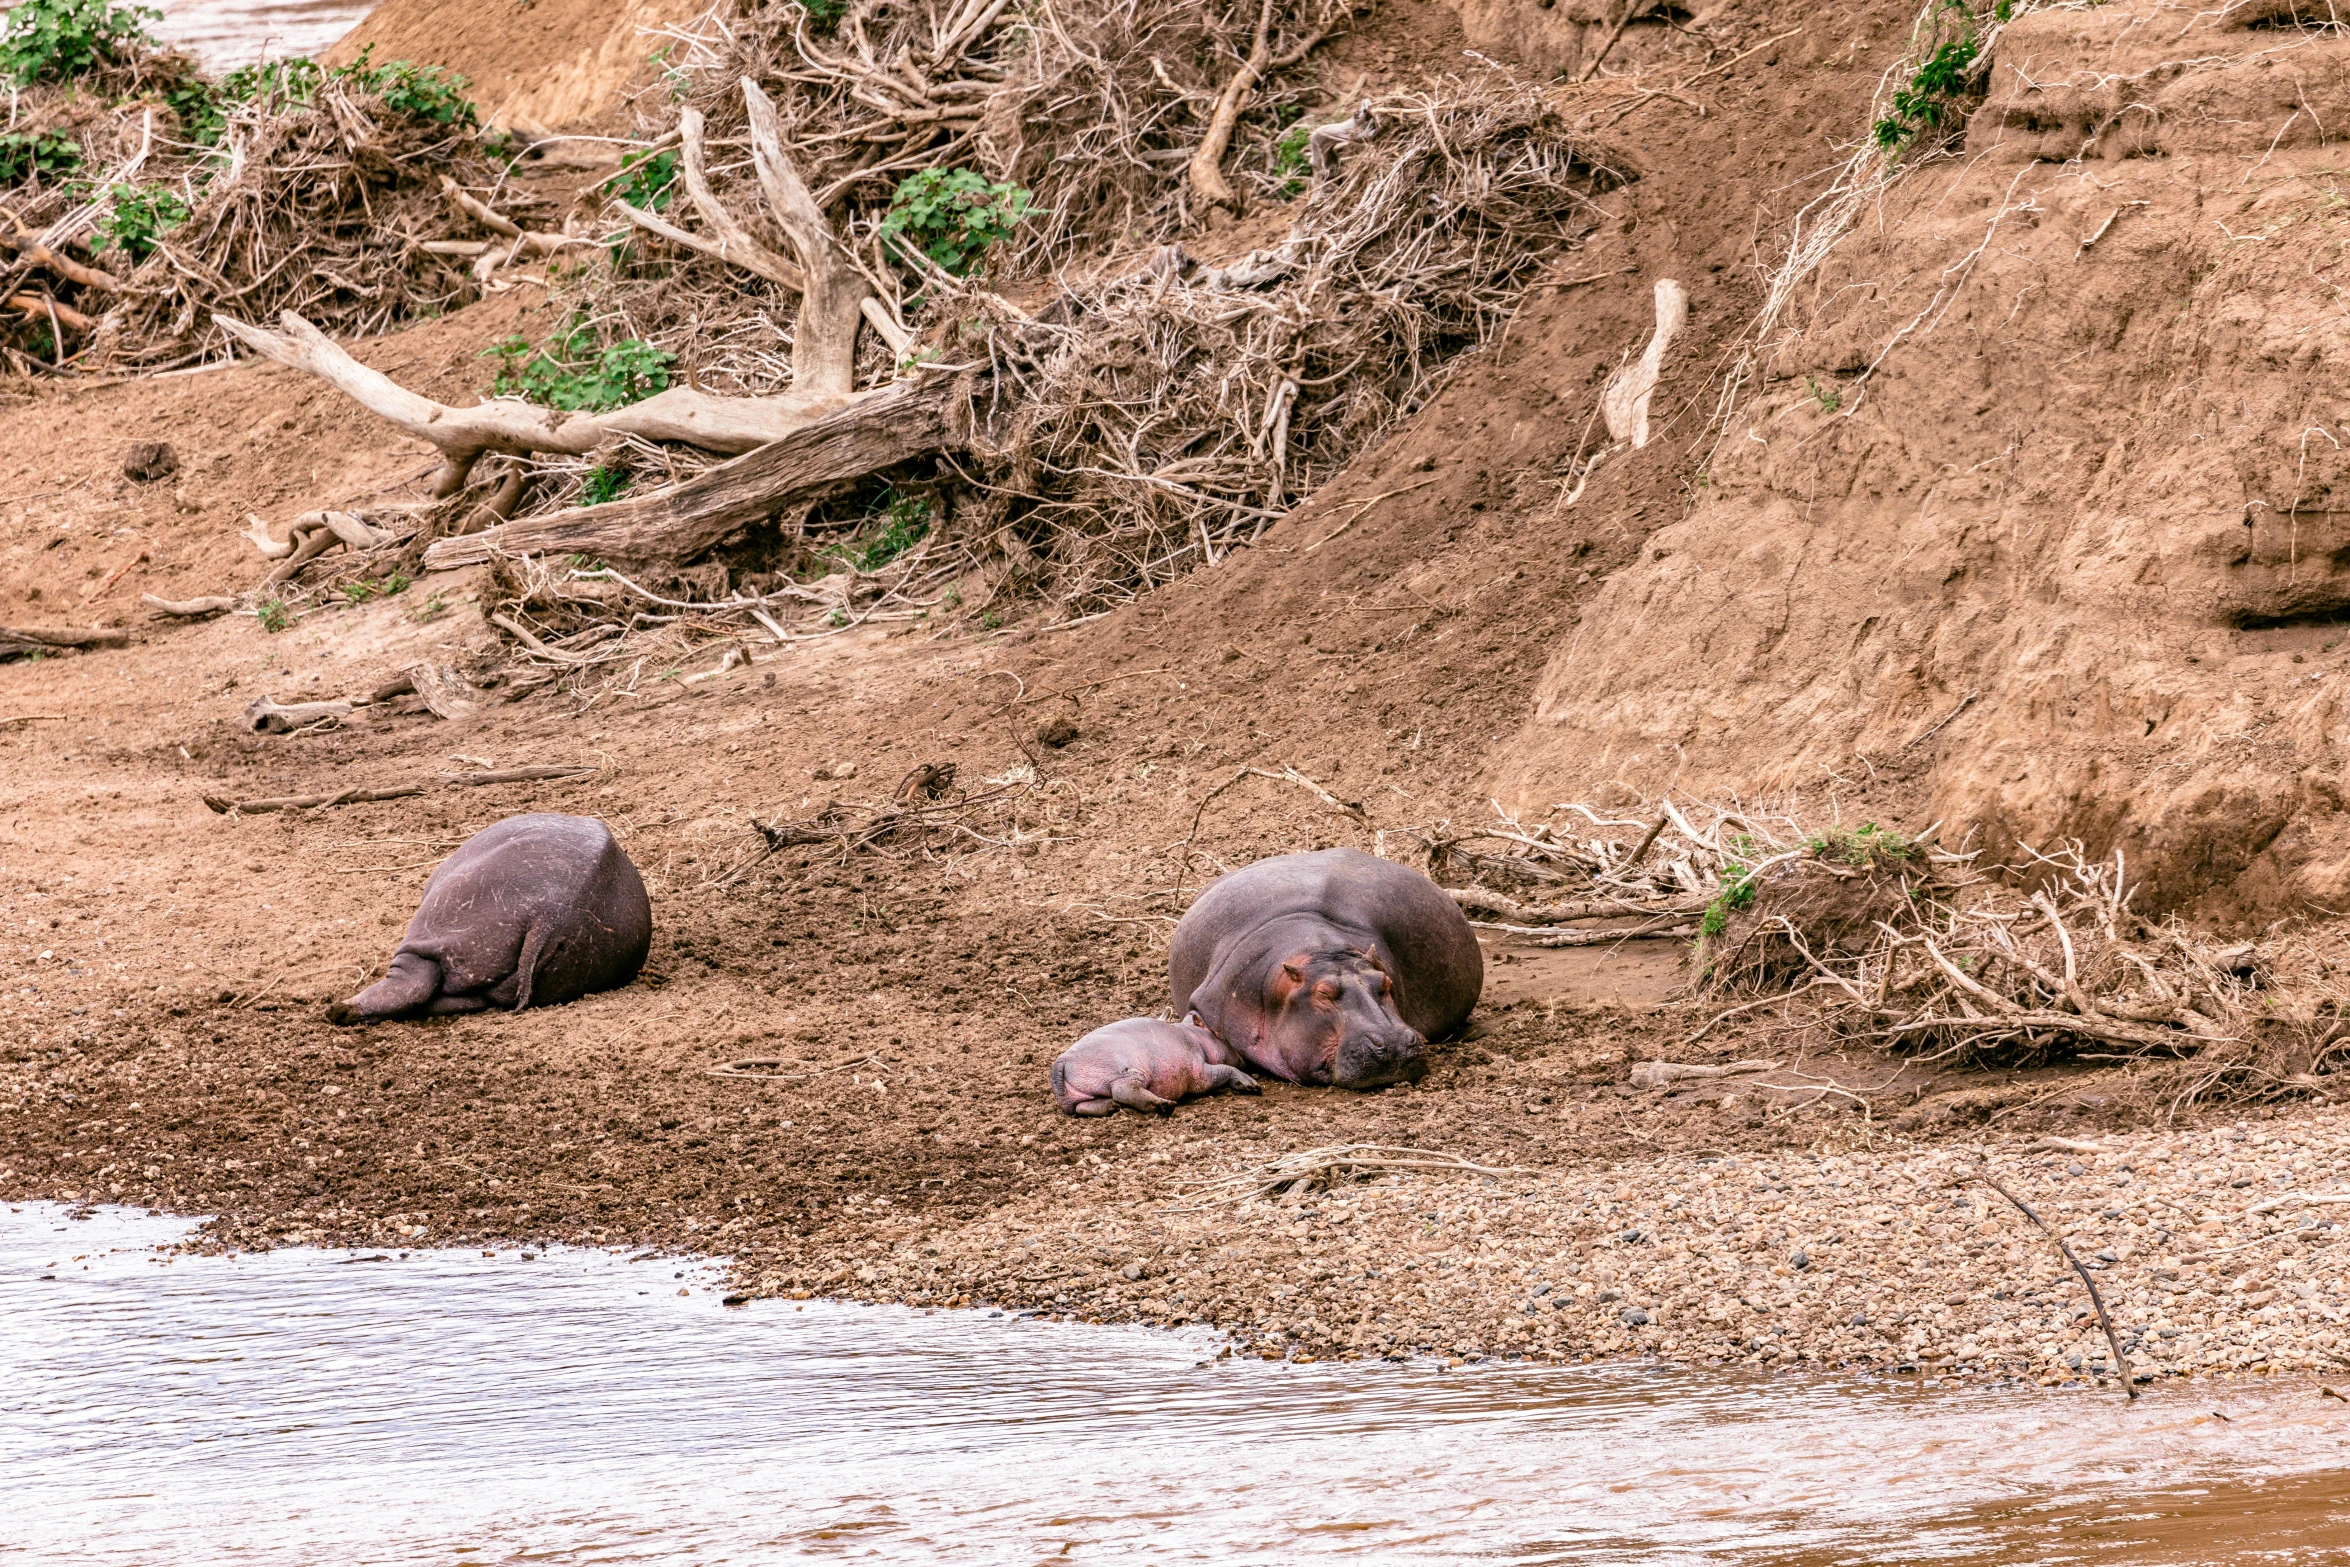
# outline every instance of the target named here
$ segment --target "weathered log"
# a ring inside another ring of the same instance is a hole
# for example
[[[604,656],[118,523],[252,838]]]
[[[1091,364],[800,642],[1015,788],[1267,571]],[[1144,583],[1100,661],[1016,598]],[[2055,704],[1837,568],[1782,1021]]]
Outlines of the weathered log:
[[[302,317],[288,311],[281,317],[282,335],[217,314],[214,321],[229,335],[265,357],[317,376],[402,430],[441,449],[445,463],[433,486],[436,498],[456,493],[478,457],[485,452],[591,454],[613,435],[633,435],[651,441],[675,441],[724,452],[743,452],[764,445],[857,400],[857,394],[803,393],[798,387],[767,398],[725,398],[687,387],[672,388],[637,404],[603,413],[565,412],[510,399],[496,399],[467,408],[449,407],[410,391],[355,359]]]
[[[225,596],[202,597],[186,601],[170,601],[151,594],[141,594],[142,605],[163,615],[192,619],[213,616],[233,609],[236,601],[233,597]]]
[[[431,713],[445,721],[472,717],[479,709],[479,694],[451,664],[424,662],[409,667],[405,672],[412,689]]]
[[[900,461],[957,445],[968,439],[965,389],[955,377],[938,376],[885,387],[768,445],[727,462],[672,490],[540,518],[527,518],[466,536],[438,540],[424,552],[425,569],[440,570],[481,563],[498,553],[553,552],[582,554],[613,561],[683,560],[709,550],[735,531]]]
[[[0,651],[12,644],[34,647],[77,648],[118,647],[128,645],[128,632],[123,629],[20,626],[0,626]]]
[[[258,733],[284,733],[326,720],[339,721],[349,717],[355,705],[346,699],[283,705],[264,695],[248,705],[244,712],[249,728]]]
[[[533,781],[567,781],[593,777],[601,770],[597,766],[584,764],[542,764],[469,773],[446,773],[438,775],[440,783],[451,786],[480,786]]]

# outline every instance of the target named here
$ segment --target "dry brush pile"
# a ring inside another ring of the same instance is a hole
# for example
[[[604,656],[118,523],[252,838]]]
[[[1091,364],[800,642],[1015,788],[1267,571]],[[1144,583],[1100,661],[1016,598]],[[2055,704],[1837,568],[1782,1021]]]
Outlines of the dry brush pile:
[[[209,312],[294,310],[336,332],[369,333],[467,302],[479,291],[467,262],[487,247],[449,198],[448,184],[494,185],[501,166],[459,79],[430,67],[364,62],[329,71],[300,58],[275,61],[207,79],[188,58],[158,48],[146,30],[153,14],[96,0],[24,0],[0,24],[0,77],[8,80],[7,116],[0,140],[0,350],[20,375],[93,367],[164,369],[219,355],[225,343]]]
[[[2094,859],[2072,842],[1992,868],[1981,855],[1875,827],[1810,829],[1782,813],[1664,801],[1648,815],[1565,807],[1533,829],[1510,819],[1464,831],[1441,827],[1423,838],[1432,871],[1471,914],[1518,939],[1546,945],[1588,945],[1662,936],[1691,940],[1693,986],[1702,998],[1728,1003],[1699,1035],[1729,1016],[1773,1007],[1784,1024],[1911,1057],[1974,1064],[2032,1064],[2070,1058],[2141,1063],[2144,1092],[2175,1110],[2204,1097],[2267,1098],[2350,1089],[2350,1036],[2342,988],[2309,936],[2277,932],[2258,942],[2221,940],[2135,911],[2124,858]]]

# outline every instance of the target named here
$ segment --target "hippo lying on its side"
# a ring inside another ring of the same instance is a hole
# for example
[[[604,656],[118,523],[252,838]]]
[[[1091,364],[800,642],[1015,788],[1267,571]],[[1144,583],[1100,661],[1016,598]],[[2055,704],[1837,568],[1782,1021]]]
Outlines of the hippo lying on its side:
[[[1253,1068],[1288,1081],[1370,1089],[1424,1076],[1426,1042],[1459,1030],[1482,992],[1482,954],[1466,919],[1451,898],[1426,877],[1401,865],[1346,848],[1263,859],[1219,879],[1186,911],[1171,942],[1170,963],[1174,1010],[1191,1012]]]
[[[1168,1114],[1179,1101],[1226,1091],[1257,1094],[1259,1085],[1233,1065],[1240,1058],[1189,1016],[1180,1024],[1145,1018],[1124,1019],[1093,1030],[1055,1060],[1051,1068],[1051,1084],[1058,1106],[1074,1116],[1112,1115],[1119,1106]]]
[[[642,878],[604,824],[591,818],[541,813],[511,817],[472,836],[436,869],[383,979],[328,1009],[329,1020],[340,1023],[564,1003],[595,991],[625,986],[639,973],[649,949],[652,917]]]

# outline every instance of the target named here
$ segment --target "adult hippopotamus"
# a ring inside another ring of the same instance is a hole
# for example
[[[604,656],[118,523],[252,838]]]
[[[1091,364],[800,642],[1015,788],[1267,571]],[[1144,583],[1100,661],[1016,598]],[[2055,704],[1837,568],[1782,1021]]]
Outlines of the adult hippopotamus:
[[[1052,1063],[1051,1083],[1058,1106],[1074,1116],[1112,1115],[1119,1106],[1167,1114],[1182,1100],[1223,1092],[1258,1093],[1258,1084],[1238,1068],[1239,1056],[1188,1015],[1181,1024],[1148,1018],[1131,1018],[1102,1026],[1087,1034]]]
[[[1174,1012],[1195,1012],[1206,1027],[1259,1071],[1293,1082],[1373,1089],[1424,1075],[1426,1041],[1453,1033],[1463,1024],[1482,991],[1482,953],[1462,912],[1440,888],[1414,870],[1349,848],[1263,859],[1223,877],[1205,890],[1179,922],[1169,953]]]
[[[470,837],[435,870],[384,978],[328,1011],[336,1023],[558,1004],[629,983],[639,973],[649,949],[652,911],[639,873],[601,820],[537,812],[508,818]]]

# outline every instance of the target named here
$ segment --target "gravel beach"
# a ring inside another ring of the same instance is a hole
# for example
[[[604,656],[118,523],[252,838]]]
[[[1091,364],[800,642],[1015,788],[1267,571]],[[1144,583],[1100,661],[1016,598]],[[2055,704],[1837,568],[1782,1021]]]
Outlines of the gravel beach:
[[[1455,1357],[1650,1357],[1691,1364],[1799,1365],[2070,1382],[2113,1376],[2110,1351],[2082,1284],[2050,1239],[1973,1173],[1986,1168],[2036,1209],[2093,1273],[2137,1377],[2334,1370],[2350,1365],[2350,1284],[2337,1251],[2350,1194],[2350,1115],[2330,1108],[2287,1120],[2102,1138],[2098,1152],[2021,1144],[1703,1154],[1496,1175],[1399,1174],[1324,1191],[1189,1211],[1170,1191],[1004,1213],[884,1250],[851,1268],[757,1280],[765,1290],[813,1289],[883,1299],[979,1301],[1100,1318],[1212,1322],[1263,1354],[1434,1354]],[[1217,1150],[1201,1144],[1185,1156],[1208,1164]]]

